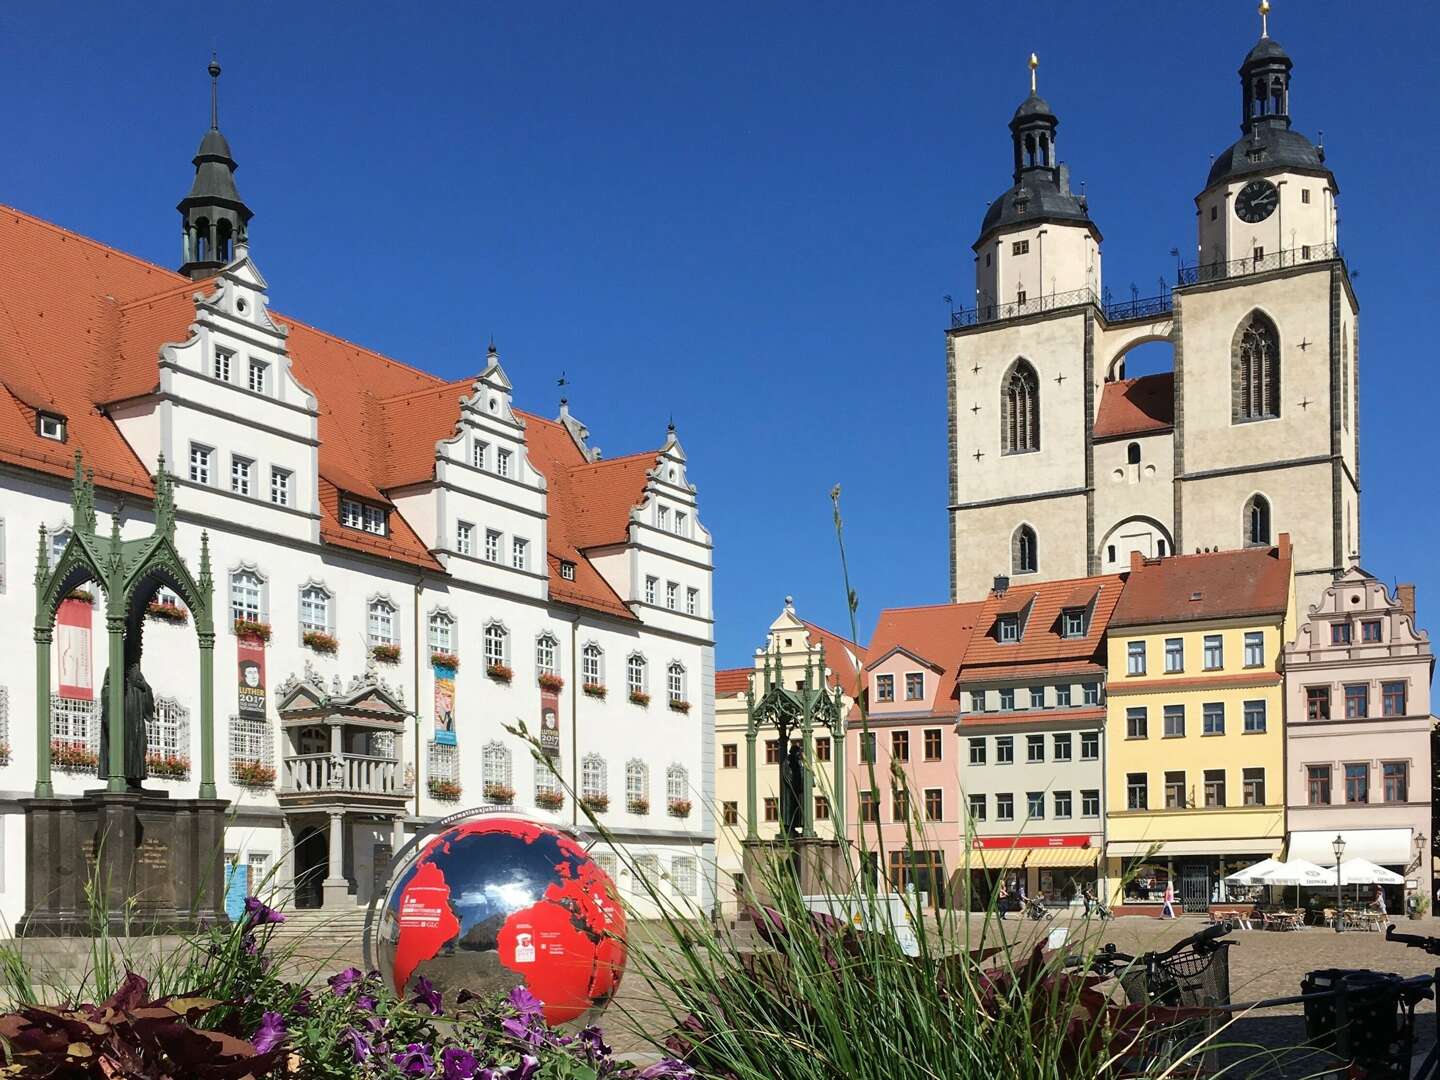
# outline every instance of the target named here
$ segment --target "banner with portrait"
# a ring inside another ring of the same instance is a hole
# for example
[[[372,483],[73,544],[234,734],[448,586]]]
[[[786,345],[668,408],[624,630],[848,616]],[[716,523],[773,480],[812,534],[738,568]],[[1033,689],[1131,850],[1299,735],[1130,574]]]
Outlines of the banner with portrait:
[[[457,741],[455,726],[455,670],[450,665],[432,664],[434,679],[434,713],[435,719],[434,742],[438,745],[456,745]]]
[[[266,711],[265,660],[265,645],[263,641],[254,638],[240,637],[238,641],[238,711],[240,716],[257,719],[265,719]]]
[[[94,697],[93,683],[92,650],[93,603],[80,599],[66,599],[61,601],[56,615],[55,638],[59,697],[88,700]]]
[[[542,688],[541,693],[540,724],[540,743],[543,753],[551,757],[558,757],[560,753],[559,696],[557,691]]]

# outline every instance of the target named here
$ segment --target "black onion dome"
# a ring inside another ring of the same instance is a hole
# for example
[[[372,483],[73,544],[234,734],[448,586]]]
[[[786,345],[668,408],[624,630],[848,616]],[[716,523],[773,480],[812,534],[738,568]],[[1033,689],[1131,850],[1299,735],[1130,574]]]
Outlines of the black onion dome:
[[[1325,164],[1324,153],[1305,135],[1292,129],[1257,125],[1250,134],[1244,135],[1215,157],[1206,182],[1206,188],[1240,177],[1283,170],[1322,175],[1331,179],[1333,185],[1333,175]]]
[[[1062,184],[1053,179],[1049,170],[1036,170],[1022,174],[1020,180],[991,204],[984,217],[980,235],[974,245],[977,249],[987,241],[994,232],[1013,226],[1030,225],[1048,222],[1086,225],[1099,237],[1099,233],[1089,215],[1084,200],[1068,190],[1068,182]]]

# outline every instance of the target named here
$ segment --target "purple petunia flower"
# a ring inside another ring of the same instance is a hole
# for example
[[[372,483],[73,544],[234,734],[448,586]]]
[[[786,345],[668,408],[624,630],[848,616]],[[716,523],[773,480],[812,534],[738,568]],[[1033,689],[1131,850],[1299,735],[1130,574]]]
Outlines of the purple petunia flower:
[[[242,935],[241,943],[242,948],[246,955],[251,956],[257,955],[259,951],[256,938],[253,933],[247,932]]]
[[[424,976],[419,976],[414,983],[415,995],[409,1002],[413,1005],[423,1005],[428,1008],[433,1015],[442,1015],[442,998],[429,979]]]
[[[341,1033],[341,1041],[349,1043],[352,1052],[357,1063],[363,1062],[369,1058],[372,1052],[372,1047],[369,1041],[354,1027],[347,1027]]]
[[[533,1018],[508,1018],[501,1021],[500,1026],[504,1032],[516,1040],[532,1046],[542,1046],[546,1040],[546,1032],[543,1026],[537,1027],[532,1022]]]
[[[292,1011],[295,1015],[303,1017],[309,1017],[312,1012],[312,994],[309,987],[302,989],[296,1000],[292,1006]]]
[[[269,924],[285,922],[285,917],[282,913],[266,904],[257,897],[251,896],[246,898],[244,906],[245,910],[245,922],[248,927],[256,927]]]
[[[286,1027],[283,1016],[279,1012],[267,1011],[263,1013],[261,1023],[251,1040],[257,1052],[262,1054],[267,1053],[283,1042],[286,1036]]]
[[[478,1060],[472,1052],[458,1047],[446,1047],[441,1054],[441,1080],[472,1080],[479,1066]]]
[[[357,1008],[366,1012],[373,1012],[377,1007],[377,1000],[373,995],[361,993],[357,995],[354,1003]]]
[[[667,1058],[645,1068],[635,1075],[638,1080],[686,1080],[697,1075],[691,1068],[682,1061],[672,1058]]]
[[[530,1080],[538,1073],[540,1066],[539,1059],[532,1055],[523,1055],[520,1064],[495,1074],[495,1080]]]
[[[518,985],[512,989],[508,999],[511,1006],[523,1017],[527,1017],[541,1013],[543,1009],[543,1003],[523,985]]]
[[[612,1048],[604,1042],[601,1030],[597,1027],[592,1026],[584,1029],[577,1033],[576,1038],[585,1048],[591,1060],[603,1059],[609,1056]]]
[[[421,1043],[411,1043],[403,1050],[394,1054],[392,1060],[405,1076],[418,1077],[430,1077],[434,1070],[434,1064],[429,1047]]]
[[[335,995],[343,995],[365,978],[357,967],[350,967],[337,974],[330,977],[326,982]]]

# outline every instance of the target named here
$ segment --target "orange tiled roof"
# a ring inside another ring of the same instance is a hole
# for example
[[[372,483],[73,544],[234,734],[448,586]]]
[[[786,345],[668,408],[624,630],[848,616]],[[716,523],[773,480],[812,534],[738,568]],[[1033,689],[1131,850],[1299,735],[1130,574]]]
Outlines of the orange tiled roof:
[[[715,674],[715,694],[719,697],[742,695],[749,689],[750,677],[753,673],[753,667],[738,668],[717,670]]]
[[[1290,602],[1291,548],[1289,534],[1281,534],[1278,546],[1165,557],[1161,559],[1134,560],[1123,596],[1111,621],[1117,627],[1285,613]]]
[[[1104,384],[1093,432],[1094,439],[1112,438],[1171,430],[1174,424],[1174,376],[1170,371]]]
[[[840,688],[847,696],[853,697],[857,690],[857,665],[862,668],[866,662],[867,648],[813,623],[801,619],[808,632],[811,646],[823,643],[826,665],[831,673],[829,685]]]
[[[99,406],[149,393],[158,386],[158,353],[162,344],[184,342],[195,315],[192,297],[213,289],[8,207],[0,207],[0,450],[0,461],[68,478],[78,446],[102,487],[149,496],[148,471]],[[435,569],[439,564],[383,493],[390,488],[432,477],[435,442],[452,436],[459,417],[458,399],[470,391],[471,380],[448,381],[274,312],[289,332],[286,344],[296,379],[319,399],[321,535],[323,542]],[[587,462],[562,425],[523,413],[531,462],[548,478],[551,599],[627,618],[635,617],[583,555],[582,547],[627,540],[628,508],[638,502],[654,453],[599,463]],[[339,526],[338,494],[341,490],[391,506],[392,535],[379,538]],[[67,419],[69,440],[63,445],[37,435],[35,410],[55,411]],[[560,559],[577,563],[574,582],[559,577]]]
[[[1028,584],[1011,584],[1004,595],[989,594],[978,614],[974,632],[957,676],[957,685],[1002,678],[1022,678],[1056,674],[1073,669],[1086,672],[1097,668],[1103,670],[1102,639],[1126,582],[1122,575],[1104,575],[1095,577]],[[1080,596],[1093,596],[1084,638],[1061,637],[1061,613],[1064,608],[1075,605]],[[1006,644],[998,641],[996,626],[998,616],[1028,607],[1020,642]]]
[[[971,643],[983,602],[968,602],[887,609],[881,612],[868,652],[872,664],[899,647],[929,662],[939,669],[942,682],[956,673]],[[947,699],[939,696],[934,704],[937,713],[944,709]]]

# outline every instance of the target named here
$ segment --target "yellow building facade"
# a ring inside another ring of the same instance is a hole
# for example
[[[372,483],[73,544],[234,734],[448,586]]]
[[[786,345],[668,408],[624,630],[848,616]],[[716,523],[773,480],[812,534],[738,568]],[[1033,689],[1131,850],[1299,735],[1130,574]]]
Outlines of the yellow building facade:
[[[1173,883],[1176,899],[1192,911],[1225,899],[1224,876],[1280,852],[1285,840],[1285,745],[1282,649],[1295,635],[1295,584],[1288,536],[1282,535],[1278,546],[1152,559],[1134,555],[1128,582],[1110,624],[1107,647],[1106,784],[1106,875],[1111,883],[1111,902],[1125,913],[1157,912],[1167,882]]]

